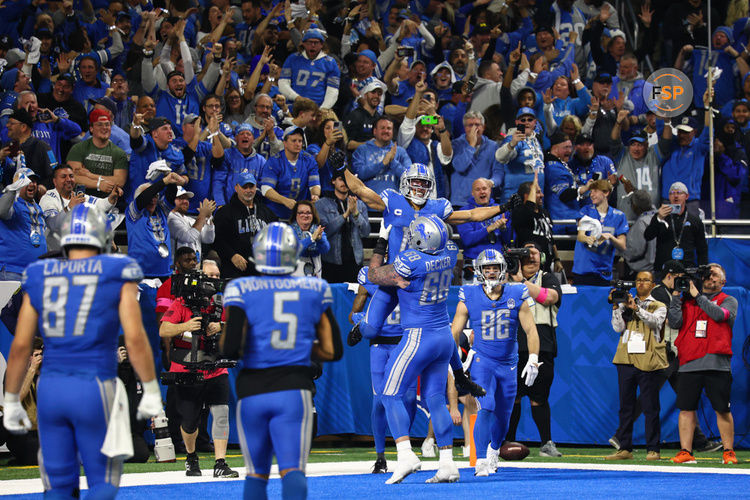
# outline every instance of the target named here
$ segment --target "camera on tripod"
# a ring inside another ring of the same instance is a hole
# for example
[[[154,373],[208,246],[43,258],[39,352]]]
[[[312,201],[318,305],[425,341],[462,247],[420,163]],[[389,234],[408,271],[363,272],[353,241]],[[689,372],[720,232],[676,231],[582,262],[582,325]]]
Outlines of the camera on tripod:
[[[506,250],[503,255],[506,261],[507,267],[507,275],[511,276],[517,273],[521,264],[522,259],[529,256],[531,252],[529,248],[524,247],[522,248],[510,248]]]
[[[610,284],[614,289],[611,294],[611,299],[610,303],[617,304],[624,303],[628,302],[629,296],[629,292],[634,286],[635,288],[635,283],[631,281],[615,280],[611,280]]]
[[[226,280],[210,278],[198,270],[186,273],[173,275],[171,291],[172,295],[181,299],[186,307],[190,309],[193,317],[201,317],[201,325],[198,331],[183,333],[182,341],[190,342],[191,348],[176,347],[173,343],[170,349],[170,361],[185,366],[189,372],[179,373],[170,372],[161,374],[162,383],[166,385],[194,385],[204,380],[202,371],[233,367],[237,365],[235,361],[220,358],[218,341],[221,334],[208,335],[207,330],[210,323],[221,322],[223,311],[223,298],[222,294]]]
[[[690,283],[692,280],[699,292],[702,288],[702,284],[704,280],[710,277],[711,273],[711,269],[710,265],[701,265],[697,267],[685,268],[685,273],[683,276],[675,277],[674,282],[674,289],[681,292],[688,292],[690,288]]]

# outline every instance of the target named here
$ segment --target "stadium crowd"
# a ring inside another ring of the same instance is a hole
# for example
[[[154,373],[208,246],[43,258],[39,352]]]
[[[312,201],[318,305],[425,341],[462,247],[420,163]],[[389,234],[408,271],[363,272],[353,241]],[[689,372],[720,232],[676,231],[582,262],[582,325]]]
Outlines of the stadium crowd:
[[[619,277],[659,279],[665,263],[679,259],[686,267],[709,263],[703,218],[711,215],[710,196],[714,190],[716,219],[738,219],[750,206],[747,160],[750,150],[750,18],[746,1],[716,1],[710,19],[705,0],[637,1],[629,36],[613,5],[603,0],[352,0],[199,0],[7,0],[0,10],[0,184],[0,280],[20,280],[25,267],[43,255],[59,251],[63,219],[76,205],[94,205],[106,213],[111,227],[127,231],[127,252],[142,268],[140,303],[152,351],[160,352],[159,323],[173,301],[167,282],[184,255],[218,264],[222,279],[257,275],[252,239],[274,221],[288,221],[302,246],[295,275],[324,277],[328,282],[354,282],[365,261],[364,242],[370,233],[370,218],[395,208],[388,192],[408,196],[417,185],[433,200],[447,199],[441,218],[453,223],[463,255],[464,283],[474,282],[474,259],[482,252],[532,245],[537,267],[519,280],[564,269],[554,235],[576,235],[570,283],[609,286],[617,256],[626,264]],[[673,66],[691,76],[694,99],[686,114],[672,119],[658,117],[647,105],[643,89],[650,70]],[[546,389],[525,394],[546,400],[533,403],[542,443],[550,443],[548,395],[555,347],[542,337]],[[13,332],[19,297],[3,311],[3,320]],[[197,411],[191,413],[190,449],[200,426]],[[709,92],[705,75],[710,66],[721,70]],[[513,435],[521,412],[518,402],[509,403],[514,414]],[[713,112],[713,149],[709,147],[709,122]],[[711,187],[710,164],[716,173]]]

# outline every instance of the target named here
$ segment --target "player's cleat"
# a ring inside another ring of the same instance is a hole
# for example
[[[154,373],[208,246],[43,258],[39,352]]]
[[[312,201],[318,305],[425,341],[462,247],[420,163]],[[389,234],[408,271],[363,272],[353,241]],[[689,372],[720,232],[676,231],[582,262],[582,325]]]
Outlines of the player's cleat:
[[[716,441],[712,441],[708,440],[703,446],[695,448],[695,451],[702,452],[700,453],[714,452],[722,450],[723,446],[722,442]]]
[[[459,393],[469,393],[476,397],[484,396],[486,393],[485,389],[480,386],[466,376],[464,372],[460,370],[457,370],[453,372],[454,374],[455,386]]]
[[[673,459],[672,457],[672,462],[676,463],[685,464],[693,464],[698,463],[694,456],[690,455],[692,454],[686,450],[682,449],[677,454]]]
[[[216,478],[239,478],[239,473],[231,469],[226,463],[224,459],[217,459],[214,466],[213,476]]]
[[[459,471],[455,463],[451,461],[448,463],[441,463],[436,474],[431,478],[424,482],[430,484],[437,483],[450,483],[457,482],[460,476]]]
[[[195,452],[192,454],[188,454],[185,462],[186,476],[201,476],[202,474],[200,467],[198,456]]]
[[[479,477],[486,477],[493,473],[492,467],[490,464],[489,459],[485,458],[486,459],[477,459],[475,469],[474,476]]]
[[[545,457],[558,458],[563,456],[562,453],[558,451],[554,442],[550,440],[540,448],[539,456]]]
[[[347,344],[350,346],[354,346],[359,343],[362,339],[362,335],[359,326],[358,322],[350,331],[347,337]]]
[[[604,460],[630,460],[634,458],[631,452],[627,450],[621,449],[613,454],[606,456]]]
[[[372,473],[375,474],[381,473],[385,473],[388,471],[387,464],[385,458],[378,458],[374,464]]]
[[[436,451],[437,447],[434,439],[432,438],[428,438],[423,441],[421,448],[421,453],[423,458],[434,458],[437,456]]]
[[[612,436],[608,441],[611,446],[617,450],[620,450],[621,445],[617,437],[616,436]]]
[[[486,455],[490,469],[492,473],[496,472],[499,466],[499,450],[494,450],[488,443],[487,451]]]
[[[396,484],[400,482],[409,475],[421,469],[421,463],[419,459],[413,451],[409,450],[408,452],[405,452],[403,457],[399,458],[395,467],[395,469],[391,477],[386,482],[386,484]]]
[[[735,450],[724,450],[723,453],[723,464],[738,464],[738,460],[734,451]]]
[[[647,453],[646,460],[651,461],[657,461],[661,460],[661,457],[660,452],[656,451],[648,451]]]

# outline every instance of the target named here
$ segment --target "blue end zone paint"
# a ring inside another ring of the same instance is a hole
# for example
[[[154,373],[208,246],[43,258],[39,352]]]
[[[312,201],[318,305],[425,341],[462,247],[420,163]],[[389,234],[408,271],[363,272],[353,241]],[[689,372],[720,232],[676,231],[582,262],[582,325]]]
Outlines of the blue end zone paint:
[[[472,468],[461,469],[460,482],[451,484],[423,484],[435,471],[428,471],[412,474],[401,485],[385,485],[384,482],[391,474],[308,477],[308,498],[318,500],[343,500],[342,492],[346,492],[345,498],[367,499],[372,498],[404,499],[425,498],[435,499],[480,498],[526,499],[535,498],[642,498],[646,495],[655,498],[711,498],[722,492],[741,492],[750,490],[750,476],[738,475],[611,471],[547,469],[499,469],[496,474],[485,478],[474,478]],[[199,484],[126,487],[119,490],[118,499],[132,499],[157,498],[161,500],[183,500],[187,498],[241,498],[243,481],[228,481]],[[281,495],[281,480],[271,479],[268,488],[268,499],[278,499]],[[25,500],[42,499],[41,494],[16,496]]]

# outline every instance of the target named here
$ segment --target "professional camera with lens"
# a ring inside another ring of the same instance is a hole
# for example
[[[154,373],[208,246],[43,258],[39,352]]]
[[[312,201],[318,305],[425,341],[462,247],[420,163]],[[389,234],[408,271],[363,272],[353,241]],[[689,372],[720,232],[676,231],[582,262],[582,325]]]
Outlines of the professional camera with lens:
[[[170,349],[170,361],[184,366],[189,370],[185,373],[162,373],[161,378],[163,384],[194,385],[204,380],[201,371],[232,367],[236,366],[236,361],[220,358],[218,342],[221,334],[211,335],[206,334],[209,323],[221,321],[223,311],[222,294],[226,280],[210,278],[198,270],[187,273],[173,275],[171,292],[173,296],[181,298],[185,306],[191,310],[192,317],[201,317],[201,326],[199,331],[183,335],[183,340],[191,342],[191,349],[177,347],[173,344]]]
[[[711,276],[711,267],[708,265],[702,265],[697,267],[687,268],[685,270],[685,275],[674,278],[674,289],[681,292],[687,292],[690,288],[690,281],[692,280],[698,290],[701,291],[703,281]]]
[[[510,248],[505,251],[503,255],[505,259],[507,266],[507,275],[511,276],[516,274],[520,267],[522,259],[530,255],[530,248]]]
[[[635,283],[630,281],[617,280],[613,280],[610,282],[610,286],[615,287],[611,295],[612,299],[611,299],[610,303],[617,304],[624,303],[628,301],[629,296],[629,292],[634,286],[635,288]]]

